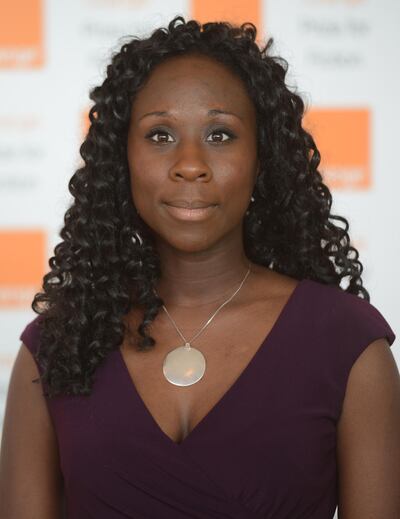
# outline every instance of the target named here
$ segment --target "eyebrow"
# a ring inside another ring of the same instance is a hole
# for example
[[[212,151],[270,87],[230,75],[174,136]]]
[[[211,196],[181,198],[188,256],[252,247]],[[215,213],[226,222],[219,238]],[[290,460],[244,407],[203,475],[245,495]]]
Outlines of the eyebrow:
[[[238,118],[243,121],[243,117],[233,112],[228,111],[219,109],[210,109],[207,113],[208,116],[215,116],[220,114],[225,115],[229,115],[234,116]],[[151,111],[153,112],[146,113],[142,115],[139,119],[139,121],[148,116],[166,116],[173,117],[171,113],[167,111]]]

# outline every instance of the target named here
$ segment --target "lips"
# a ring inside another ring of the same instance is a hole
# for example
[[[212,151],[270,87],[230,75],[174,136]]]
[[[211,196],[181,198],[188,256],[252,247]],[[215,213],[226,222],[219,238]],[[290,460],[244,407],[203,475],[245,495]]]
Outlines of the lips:
[[[184,199],[176,199],[169,201],[163,203],[165,203],[170,206],[174,207],[190,209],[195,209],[204,208],[212,206],[215,206],[216,204],[212,202],[199,199],[190,199],[192,200]]]
[[[169,215],[176,220],[197,222],[205,220],[212,216],[216,210],[218,204],[210,204],[210,202],[199,200],[174,200],[169,202],[165,202],[164,206]]]

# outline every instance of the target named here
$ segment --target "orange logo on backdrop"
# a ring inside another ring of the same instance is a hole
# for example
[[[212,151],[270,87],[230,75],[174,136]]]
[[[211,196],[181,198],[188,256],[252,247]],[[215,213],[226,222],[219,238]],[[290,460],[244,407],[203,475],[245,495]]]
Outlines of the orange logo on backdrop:
[[[89,112],[90,108],[86,109],[88,110],[84,110],[81,112],[81,116],[80,133],[83,139],[85,139],[91,123],[89,117]]]
[[[0,233],[0,249],[2,253],[0,257],[0,308],[23,307],[30,307],[34,294],[41,289],[44,272],[46,256],[46,236],[44,230],[2,230]]]
[[[12,0],[8,1],[2,0],[1,5],[0,28],[0,68],[36,68],[43,65],[43,7],[42,0]]]
[[[366,109],[312,109],[305,115],[303,125],[312,135],[321,154],[321,163],[319,169],[324,178],[324,182],[331,188],[340,189],[354,189],[358,190],[369,188],[371,184],[370,159],[370,111]]]
[[[191,5],[191,17],[201,23],[212,21],[227,21],[239,25],[245,22],[251,22],[255,24],[258,30],[258,40],[262,34],[261,17],[262,0],[217,0],[192,0]]]

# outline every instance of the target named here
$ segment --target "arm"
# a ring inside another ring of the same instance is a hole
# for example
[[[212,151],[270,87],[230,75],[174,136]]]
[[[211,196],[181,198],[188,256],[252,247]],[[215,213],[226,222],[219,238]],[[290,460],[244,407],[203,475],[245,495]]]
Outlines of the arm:
[[[342,411],[337,430],[337,453],[339,477],[339,496],[338,519],[400,519],[400,377],[396,363],[386,339],[378,339],[370,344],[357,359],[350,371]]]
[[[42,391],[41,384],[30,382],[39,376],[37,366],[30,351],[21,343],[11,374],[7,397],[3,427],[0,457],[0,517],[4,519],[61,519],[63,515],[63,481],[59,462],[57,441],[53,426]]]

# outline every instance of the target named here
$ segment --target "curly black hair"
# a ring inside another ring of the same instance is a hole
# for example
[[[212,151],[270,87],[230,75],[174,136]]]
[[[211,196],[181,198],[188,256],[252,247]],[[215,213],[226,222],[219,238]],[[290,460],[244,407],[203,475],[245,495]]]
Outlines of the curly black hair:
[[[160,263],[151,230],[137,213],[132,200],[127,155],[127,137],[132,103],[137,93],[156,65],[169,57],[190,53],[201,53],[222,63],[241,78],[256,108],[257,120],[257,142],[260,170],[253,195],[255,199],[244,218],[243,235],[246,256],[253,262],[298,279],[308,278],[326,284],[338,286],[369,301],[369,295],[361,280],[362,267],[358,252],[350,243],[347,219],[330,213],[333,198],[319,171],[320,154],[312,137],[301,125],[306,106],[301,97],[286,85],[287,61],[271,54],[272,37],[261,45],[256,42],[257,28],[250,22],[236,26],[226,22],[201,23],[177,15],[167,26],[154,30],[148,38],[131,37],[112,57],[102,84],[91,89],[90,96],[94,103],[89,112],[90,128],[79,150],[84,163],[74,173],[67,186],[74,199],[64,216],[64,225],[60,232],[62,241],[55,246],[54,255],[49,260],[50,271],[43,278],[42,292],[36,293],[31,306],[40,315],[41,341],[36,357],[42,368],[41,378],[48,398],[59,394],[90,395],[96,369],[111,350],[118,348],[130,330],[123,319],[135,305],[141,306],[145,313],[138,330],[140,351],[152,348],[156,341],[145,331],[162,307],[163,301],[153,289],[161,275]],[[350,278],[346,289],[340,286],[343,277]],[[142,245],[133,238],[136,230],[142,238]],[[343,222],[343,227],[335,225],[332,220]]]

